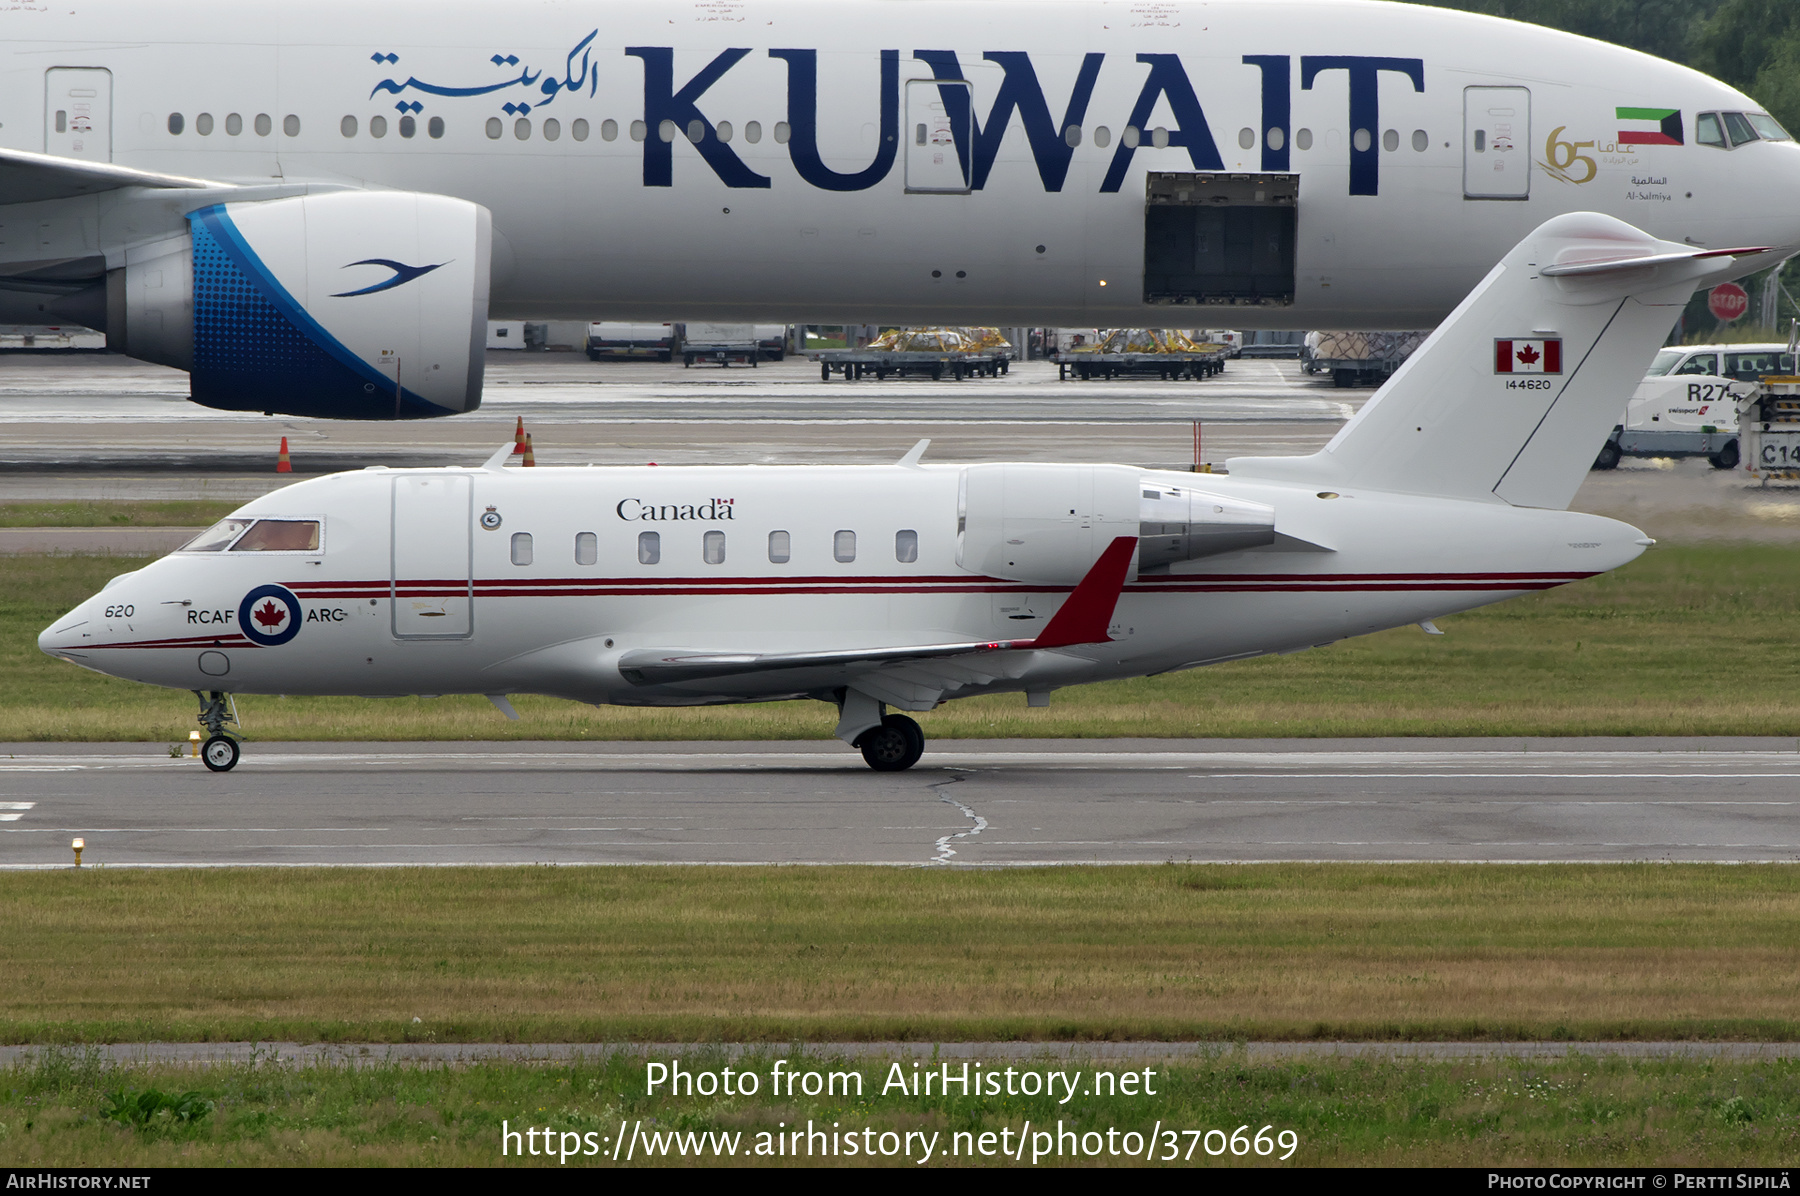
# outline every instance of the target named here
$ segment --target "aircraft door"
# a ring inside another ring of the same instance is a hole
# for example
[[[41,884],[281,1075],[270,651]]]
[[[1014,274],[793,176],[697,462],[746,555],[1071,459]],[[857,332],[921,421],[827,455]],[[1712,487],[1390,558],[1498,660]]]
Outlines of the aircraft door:
[[[50,68],[46,73],[45,153],[56,156],[102,162],[111,162],[111,73],[105,68]]]
[[[1471,86],[1464,89],[1464,194],[1467,199],[1528,199],[1530,176],[1530,91],[1524,87]]]
[[[397,639],[464,639],[472,634],[472,549],[473,519],[471,479],[464,474],[433,474],[396,476],[393,487],[391,600],[393,633]]]
[[[906,129],[905,190],[909,193],[966,193],[971,189],[968,168],[959,145],[972,157],[971,131],[973,106],[971,85],[965,81],[909,80],[906,85]]]

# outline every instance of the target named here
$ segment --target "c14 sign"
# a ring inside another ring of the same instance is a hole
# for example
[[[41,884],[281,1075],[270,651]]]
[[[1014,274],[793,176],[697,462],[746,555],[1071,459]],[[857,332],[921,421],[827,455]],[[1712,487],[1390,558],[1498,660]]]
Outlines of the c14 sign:
[[[1709,292],[1708,306],[1712,315],[1721,322],[1733,321],[1744,315],[1747,310],[1749,301],[1747,292],[1739,285],[1728,282],[1715,287]]]

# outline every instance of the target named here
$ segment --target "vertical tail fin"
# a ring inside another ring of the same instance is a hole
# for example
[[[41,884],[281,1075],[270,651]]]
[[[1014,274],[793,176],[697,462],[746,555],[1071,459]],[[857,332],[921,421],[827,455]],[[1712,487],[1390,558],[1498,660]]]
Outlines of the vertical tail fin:
[[[1518,506],[1566,508],[1645,368],[1695,288],[1745,271],[1734,258],[1760,249],[1706,250],[1659,240],[1619,220],[1595,213],[1572,213],[1549,219],[1516,246],[1320,453],[1305,458],[1237,458],[1227,464],[1234,476],[1301,479],[1335,486],[1502,501]]]

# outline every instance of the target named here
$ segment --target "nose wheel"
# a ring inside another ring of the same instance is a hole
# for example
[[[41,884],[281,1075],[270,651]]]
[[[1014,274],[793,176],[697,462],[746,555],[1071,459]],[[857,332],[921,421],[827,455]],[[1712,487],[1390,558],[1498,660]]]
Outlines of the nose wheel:
[[[219,733],[206,740],[201,751],[201,757],[205,765],[210,771],[219,772],[229,771],[237,764],[240,754],[239,746],[235,740]]]
[[[197,720],[206,730],[209,736],[202,745],[200,756],[207,769],[214,772],[227,772],[235,767],[241,757],[236,731],[238,721],[231,695],[220,691],[203,692],[194,691],[200,705],[200,711]]]
[[[876,771],[903,771],[913,766],[921,758],[925,742],[924,734],[917,722],[903,715],[888,714],[883,716],[881,725],[864,732],[857,740],[855,745],[861,752],[867,764]]]

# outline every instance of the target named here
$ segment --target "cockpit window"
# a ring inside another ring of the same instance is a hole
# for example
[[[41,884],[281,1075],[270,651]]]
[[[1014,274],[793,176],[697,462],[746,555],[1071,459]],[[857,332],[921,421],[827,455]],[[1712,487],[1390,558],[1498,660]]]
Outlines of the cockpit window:
[[[317,552],[320,544],[320,523],[315,520],[287,520],[261,519],[230,548],[231,552]]]
[[[1665,349],[1658,352],[1647,373],[1646,377],[1659,377],[1667,375],[1674,366],[1682,357],[1682,351],[1674,349]]]
[[[1775,141],[1792,139],[1786,130],[1771,116],[1761,113],[1746,113],[1746,118],[1763,139]]]
[[[1717,113],[1700,113],[1696,119],[1695,133],[1696,141],[1701,144],[1722,148],[1726,146],[1724,131]]]
[[[1758,139],[1758,135],[1744,113],[1728,112],[1722,115],[1731,144],[1734,148],[1739,145]]]
[[[178,551],[189,552],[213,552],[225,550],[233,540],[251,524],[252,520],[228,518],[208,529],[181,547]]]

